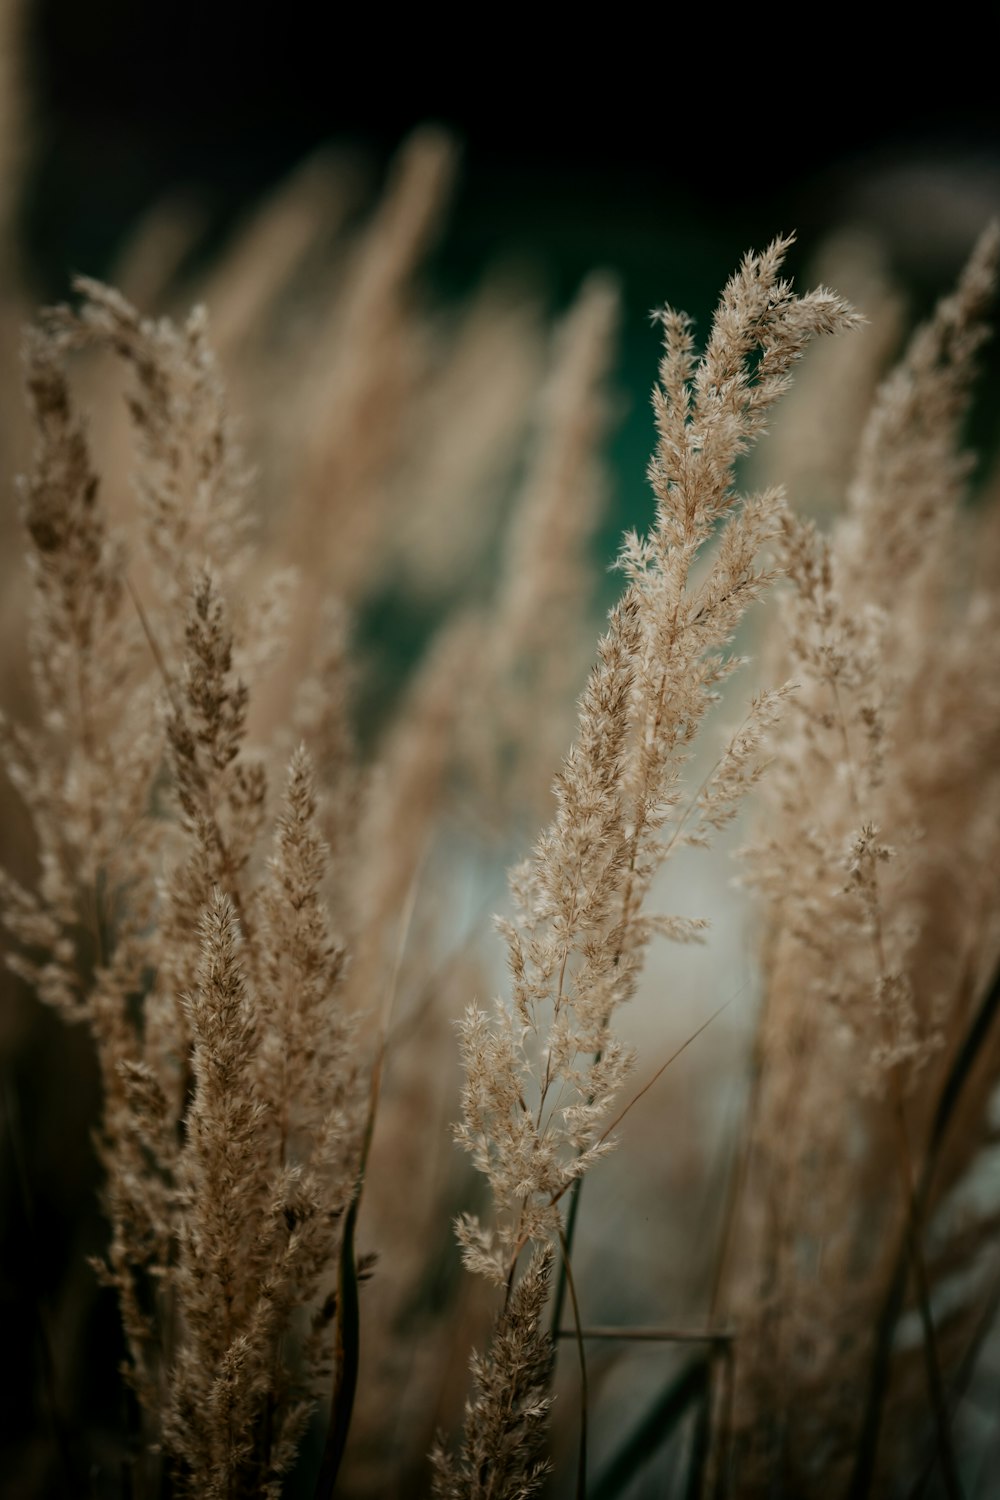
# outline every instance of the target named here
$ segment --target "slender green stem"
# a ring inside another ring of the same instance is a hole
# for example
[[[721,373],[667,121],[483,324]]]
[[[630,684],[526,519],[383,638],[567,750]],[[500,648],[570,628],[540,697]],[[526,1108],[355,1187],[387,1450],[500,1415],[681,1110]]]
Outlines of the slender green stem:
[[[368,1108],[354,1187],[344,1223],[338,1267],[335,1348],[336,1361],[328,1424],[320,1470],[313,1500],[327,1500],[333,1495],[346,1446],[356,1391],[360,1352],[360,1313],[355,1235],[380,1098],[388,1038],[406,943],[415,905],[422,859],[414,870],[401,923],[392,973],[383,999],[379,1039],[372,1071]]]
[[[665,1071],[686,1049],[734,1000],[734,995],[722,1005],[661,1065],[647,1082],[605,1129],[596,1144],[602,1145],[634,1106],[660,1078]],[[570,1199],[565,1228],[565,1238],[571,1254],[574,1243],[582,1182],[582,1177],[575,1177],[569,1187]],[[565,1257],[558,1274],[553,1304],[552,1328],[554,1337],[561,1326],[566,1290]],[[551,1200],[553,1207],[566,1191],[565,1186]],[[595,1066],[600,1060],[600,1054],[595,1054]]]
[[[904,1235],[898,1249],[877,1325],[874,1350],[870,1370],[864,1420],[856,1458],[850,1494],[867,1496],[873,1483],[881,1425],[887,1391],[894,1333],[904,1303],[908,1272],[908,1236]],[[953,1060],[941,1089],[919,1180],[914,1193],[914,1201],[921,1221],[926,1214],[941,1149],[976,1060],[979,1056],[1000,1011],[1000,973],[1000,968],[984,994]]]
[[[562,1265],[565,1271],[573,1312],[581,1379],[580,1426],[577,1483],[577,1500],[586,1500],[587,1484],[587,1452],[589,1393],[588,1378],[581,1319],[574,1280],[570,1262],[570,1250],[564,1233],[560,1229],[560,1241],[562,1253]]]
[[[591,1500],[616,1500],[626,1492],[645,1464],[664,1444],[695,1403],[704,1398],[708,1385],[708,1356],[699,1353],[685,1364],[638,1423],[626,1436],[619,1450],[596,1480]]]

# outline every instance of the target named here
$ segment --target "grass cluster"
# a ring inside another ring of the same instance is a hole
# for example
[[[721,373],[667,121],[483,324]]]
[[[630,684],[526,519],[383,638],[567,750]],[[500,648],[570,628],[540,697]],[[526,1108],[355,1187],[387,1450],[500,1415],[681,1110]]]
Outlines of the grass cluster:
[[[997,1299],[1000,892],[1000,485],[986,477],[972,506],[966,421],[996,278],[1000,236],[985,231],[952,293],[897,351],[898,305],[868,270],[860,312],[825,287],[798,294],[783,274],[789,239],[743,257],[700,344],[682,312],[661,310],[647,526],[621,540],[618,593],[601,634],[594,621],[593,539],[602,519],[618,292],[608,277],[590,278],[555,331],[513,285],[497,281],[449,313],[429,306],[418,279],[454,170],[451,142],[426,131],[406,145],[378,207],[360,221],[350,173],[315,160],[185,286],[185,223],[167,213],[139,233],[114,288],[81,279],[72,303],[36,315],[22,345],[30,447],[2,560],[8,631],[26,643],[5,662],[0,737],[7,827],[0,892],[13,990],[7,1052],[26,1056],[44,1006],[87,1037],[74,1056],[94,1073],[102,1242],[74,1248],[59,1300],[29,1287],[31,1419],[4,1459],[10,1493],[135,1497],[527,1496],[988,1494],[999,1466],[995,1424],[981,1421]],[[739,829],[747,971],[735,1028],[723,969],[684,968],[675,945],[726,946],[723,864],[705,850]],[[39,1235],[46,1205],[22,1082],[5,1086],[9,1153],[25,1238]],[[81,1397],[93,1309],[114,1304],[121,1399]],[[406,669],[378,657],[376,624],[392,599],[415,625]],[[586,1228],[590,1194],[613,1219],[615,1176],[638,1183],[641,1216]],[[621,1370],[645,1348],[656,1356],[622,1393]],[[10,329],[22,312],[9,276],[0,321]],[[18,452],[18,416],[4,412],[2,438]]]

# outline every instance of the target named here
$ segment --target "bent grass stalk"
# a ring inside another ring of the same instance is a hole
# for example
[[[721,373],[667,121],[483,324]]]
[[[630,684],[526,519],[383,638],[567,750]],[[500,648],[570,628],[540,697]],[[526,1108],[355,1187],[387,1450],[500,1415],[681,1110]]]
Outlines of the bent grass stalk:
[[[625,535],[618,564],[625,581],[580,701],[576,737],[554,782],[555,816],[510,880],[511,912],[503,921],[511,991],[460,1021],[464,1082],[458,1138],[489,1185],[490,1211],[457,1224],[465,1263],[497,1288],[498,1315],[488,1349],[475,1357],[461,1454],[434,1453],[440,1500],[532,1500],[544,1484],[555,1347],[573,1338],[581,1372],[575,1492],[585,1495],[594,1418],[588,1343],[704,1346],[657,1397],[593,1486],[602,1498],[622,1488],[698,1401],[688,1486],[755,1499],[786,1483],[813,1492],[822,1455],[839,1465],[830,1492],[868,1493],[904,1450],[898,1428],[930,1411],[944,1492],[961,1495],[953,1412],[997,1296],[969,1277],[995,1236],[996,1210],[950,1238],[948,1193],[970,1179],[996,1078],[996,822],[1000,695],[982,668],[1000,637],[993,580],[980,581],[967,608],[957,533],[968,462],[959,445],[999,242],[985,235],[961,280],[876,399],[844,525],[827,544],[792,520],[779,489],[742,495],[734,479],[812,338],[857,325],[849,306],[824,288],[798,297],[780,274],[788,239],[746,258],[725,289],[701,352],[684,315],[665,309],[650,478],[656,509],[647,533]],[[111,1237],[102,1275],[119,1300],[143,1450],[132,1462],[142,1499],[279,1500],[318,1398],[327,1410],[316,1500],[348,1481],[384,1493],[392,1444],[373,1443],[389,1410],[402,1431],[399,1367],[421,1385],[416,1351],[371,1392],[364,1391],[358,1221],[374,1194],[372,1141],[390,1106],[385,1074],[400,1039],[436,1075],[423,1006],[391,1030],[427,849],[446,824],[449,785],[497,794],[483,828],[535,805],[553,736],[527,743],[580,642],[585,542],[595,522],[614,292],[602,281],[586,286],[558,344],[494,603],[455,612],[424,659],[366,786],[353,745],[343,625],[300,705],[320,752],[286,754],[285,699],[315,633],[317,599],[334,585],[360,605],[401,556],[400,495],[475,474],[480,459],[443,435],[418,455],[426,417],[461,404],[464,375],[433,367],[448,338],[411,305],[411,271],[435,224],[453,153],[435,136],[414,148],[346,278],[335,378],[301,387],[290,530],[277,512],[268,524],[273,553],[330,565],[289,598],[292,664],[271,721],[258,687],[280,614],[251,544],[246,477],[200,312],[182,327],[143,318],[111,289],[81,280],[79,307],[50,310],[28,339],[26,366],[38,451],[21,493],[32,577],[30,728],[0,721],[2,755],[33,824],[38,875],[31,890],[2,876],[13,967],[45,1002],[90,1026],[104,1094],[98,1139]],[[656,940],[698,941],[703,922],[650,912],[657,872],[684,847],[701,847],[733,818],[774,752],[768,982],[744,1135],[729,1181],[705,1329],[585,1320],[572,1260],[582,1187],[634,1108],[731,1001],[715,1010],[622,1105],[635,1062],[614,1031]],[[762,693],[692,793],[691,760],[707,714],[740,661],[732,645],[744,615],[785,569],[799,590],[787,654],[806,680],[790,704],[787,754],[773,731],[789,690]],[[72,393],[68,362],[104,351],[129,382],[123,417],[135,449],[136,546],[112,521]],[[43,1329],[41,1406],[55,1443],[52,1483],[77,1479]],[[342,557],[314,502],[332,484],[332,510],[351,521]],[[428,994],[448,965],[435,933],[419,957]],[[855,1233],[873,1194],[867,1167],[901,1184]],[[354,1019],[376,1009],[372,1061],[359,1061]],[[845,1037],[814,1001],[839,981]],[[429,558],[404,564],[424,588],[441,587],[441,569]],[[837,1186],[813,1213],[808,1189],[831,1163]],[[909,1296],[920,1322],[912,1350],[895,1336]],[[879,843],[875,815],[900,834],[908,864]],[[424,1223],[444,1222],[454,1184],[428,1200]],[[843,1146],[854,1125],[872,1160],[860,1166]],[[817,1064],[798,1093],[793,1069],[806,1046]],[[887,1097],[861,1097],[857,1076],[868,1066]],[[288,766],[280,812],[269,786],[278,762]],[[25,1193],[20,1144],[12,1127],[16,1188]],[[305,441],[310,412],[336,412]]]
[[[504,1315],[511,1306],[519,1257],[528,1243],[565,1238],[558,1203],[610,1146],[611,1131],[600,1129],[630,1062],[610,1029],[615,1010],[633,995],[648,945],[655,933],[690,941],[700,924],[676,917],[644,917],[641,912],[656,870],[680,841],[703,842],[708,831],[729,821],[745,789],[761,774],[755,755],[781,695],[764,695],[751,708],[751,728],[734,739],[700,804],[701,819],[695,834],[682,833],[690,808],[677,814],[688,748],[720,684],[738,664],[725,650],[746,607],[763,592],[773,575],[757,563],[758,552],[776,533],[782,498],[775,492],[740,499],[732,485],[735,461],[762,431],[767,411],[789,384],[791,368],[815,334],[849,328],[857,320],[845,304],[824,289],[797,299],[778,273],[788,241],[746,259],[725,290],[703,356],[696,358],[688,320],[669,310],[663,313],[664,354],[654,400],[660,444],[649,469],[658,506],[648,537],[626,536],[619,562],[628,580],[622,603],[614,610],[581,704],[578,736],[555,783],[557,814],[529,861],[511,875],[517,915],[503,924],[514,988],[512,1005],[497,1001],[491,1025],[476,1005],[461,1024],[467,1079],[458,1138],[489,1178],[498,1212],[496,1228],[484,1229],[472,1215],[459,1220],[459,1235],[466,1263],[504,1287]],[[693,563],[718,530],[718,540],[706,578],[692,584]],[[452,1472],[442,1463],[439,1480],[452,1484]]]

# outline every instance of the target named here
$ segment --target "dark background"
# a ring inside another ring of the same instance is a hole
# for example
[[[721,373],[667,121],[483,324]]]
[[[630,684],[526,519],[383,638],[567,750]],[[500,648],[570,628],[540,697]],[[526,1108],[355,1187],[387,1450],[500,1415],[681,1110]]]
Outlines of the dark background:
[[[126,228],[163,190],[198,185],[221,222],[322,140],[351,141],[383,159],[414,124],[429,118],[452,125],[467,144],[464,183],[446,252],[456,270],[503,249],[541,256],[560,279],[603,259],[639,274],[661,264],[656,301],[670,294],[663,271],[685,250],[693,290],[716,289],[735,252],[796,227],[806,244],[845,218],[882,223],[907,274],[941,258],[942,223],[901,224],[887,182],[916,169],[955,233],[967,195],[989,195],[1000,208],[1000,111],[993,68],[1000,31],[995,11],[965,27],[957,9],[902,26],[876,44],[865,18],[760,10],[722,14],[701,8],[651,21],[603,6],[588,18],[574,12],[467,9],[442,25],[423,9],[416,16],[369,5],[350,10],[293,2],[254,10],[220,0],[181,0],[155,5],[138,0],[42,0],[28,9],[38,145],[24,215],[30,261],[56,290],[70,267],[100,272]]]
[[[628,396],[612,457],[622,494],[605,539],[611,554],[622,522],[640,521],[649,435],[647,398],[658,356],[647,313],[666,300],[692,313],[704,329],[721,286],[744,251],[792,229],[800,236],[788,267],[803,274],[814,249],[835,229],[858,226],[875,232],[917,318],[952,281],[984,221],[1000,209],[1000,107],[995,72],[1000,30],[996,9],[973,16],[953,7],[929,17],[774,10],[667,9],[642,18],[606,5],[593,12],[468,8],[440,19],[431,11],[289,3],[255,10],[223,0],[38,0],[27,8],[33,129],[20,236],[30,279],[40,300],[65,296],[73,272],[112,275],[115,252],[143,212],[168,192],[194,198],[204,225],[202,253],[209,254],[257,197],[318,145],[332,141],[367,158],[374,182],[407,131],[428,119],[451,127],[464,144],[463,171],[445,235],[428,272],[441,295],[456,296],[498,261],[529,268],[554,309],[566,303],[587,271],[605,265],[621,276],[625,307],[619,374]],[[983,389],[998,389],[1000,369],[994,369]]]

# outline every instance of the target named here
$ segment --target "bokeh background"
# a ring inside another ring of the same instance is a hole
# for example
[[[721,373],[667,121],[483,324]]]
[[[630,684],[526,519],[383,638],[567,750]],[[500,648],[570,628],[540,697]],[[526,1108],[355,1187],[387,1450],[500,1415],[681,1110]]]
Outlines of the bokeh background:
[[[27,8],[29,120],[20,240],[40,295],[63,297],[72,271],[105,276],[140,218],[167,195],[187,204],[203,225],[191,252],[205,257],[218,247],[255,201],[315,148],[331,142],[355,157],[374,187],[399,141],[417,124],[436,120],[463,142],[464,163],[448,225],[428,269],[445,295],[465,292],[489,268],[505,262],[534,277],[551,307],[564,306],[589,270],[606,265],[622,276],[625,317],[619,373],[630,400],[614,449],[620,506],[641,515],[648,448],[647,398],[657,355],[646,314],[666,300],[705,321],[739,254],[793,229],[800,239],[789,265],[798,272],[832,232],[856,227],[874,234],[918,315],[953,277],[985,219],[1000,206],[1000,107],[986,70],[1000,40],[996,14],[907,26],[892,38],[848,17],[771,14],[712,17],[697,8],[622,26],[608,13],[597,25],[554,14],[550,34],[542,20],[480,11],[452,27],[440,19],[294,3],[258,14],[227,0],[176,0],[169,7],[126,0],[40,0]],[[614,515],[607,530],[610,549],[620,527]]]
[[[423,272],[430,300],[456,306],[490,274],[508,279],[550,318],[566,308],[587,272],[605,266],[618,277],[623,300],[607,507],[593,546],[599,570],[612,558],[623,525],[642,525],[648,513],[645,470],[652,439],[648,402],[658,351],[648,312],[667,299],[706,325],[720,287],[744,250],[796,229],[791,271],[805,274],[833,233],[862,232],[878,249],[889,277],[905,289],[907,321],[915,320],[951,281],[985,219],[1000,209],[1000,115],[994,87],[979,87],[977,59],[996,57],[996,19],[930,36],[909,20],[897,54],[874,48],[865,25],[797,12],[798,37],[781,39],[793,20],[768,13],[622,24],[617,17],[525,16],[481,9],[448,21],[288,4],[260,16],[220,0],[152,5],[131,0],[38,0],[22,7],[22,38],[7,73],[19,92],[16,138],[6,148],[18,171],[5,244],[28,304],[64,298],[75,272],[113,279],[140,225],[164,206],[187,228],[175,279],[194,285],[268,191],[319,149],[333,152],[356,187],[353,215],[360,224],[376,200],[393,154],[414,126],[435,121],[458,137],[463,155],[455,198]],[[1,1410],[0,1483],[8,1495],[44,1494],[51,1477],[41,1391],[49,1377],[38,1319],[51,1318],[67,1363],[57,1377],[97,1460],[94,1493],[106,1493],[116,1422],[118,1337],[113,1299],[84,1293],[78,1269],[101,1247],[96,1168],[88,1133],[97,1111],[96,1079],[86,1040],[18,995],[0,1031],[5,1083],[0,1311],[8,1340],[22,1352],[31,1377],[15,1381]],[[362,706],[372,737],[435,620],[411,601],[378,598],[361,623],[378,650],[379,674]],[[657,1355],[644,1352],[606,1382],[607,1403],[627,1411],[658,1376]],[[1000,365],[994,348],[976,412],[974,440],[991,450]],[[638,1227],[649,1188],[608,1196],[605,1210]],[[640,1150],[639,1177],[656,1173],[664,1145],[653,1130]],[[726,992],[741,984],[739,937]],[[17,445],[5,469],[26,461]],[[637,1243],[634,1260],[657,1260]],[[677,1088],[696,1093],[697,1075]]]

